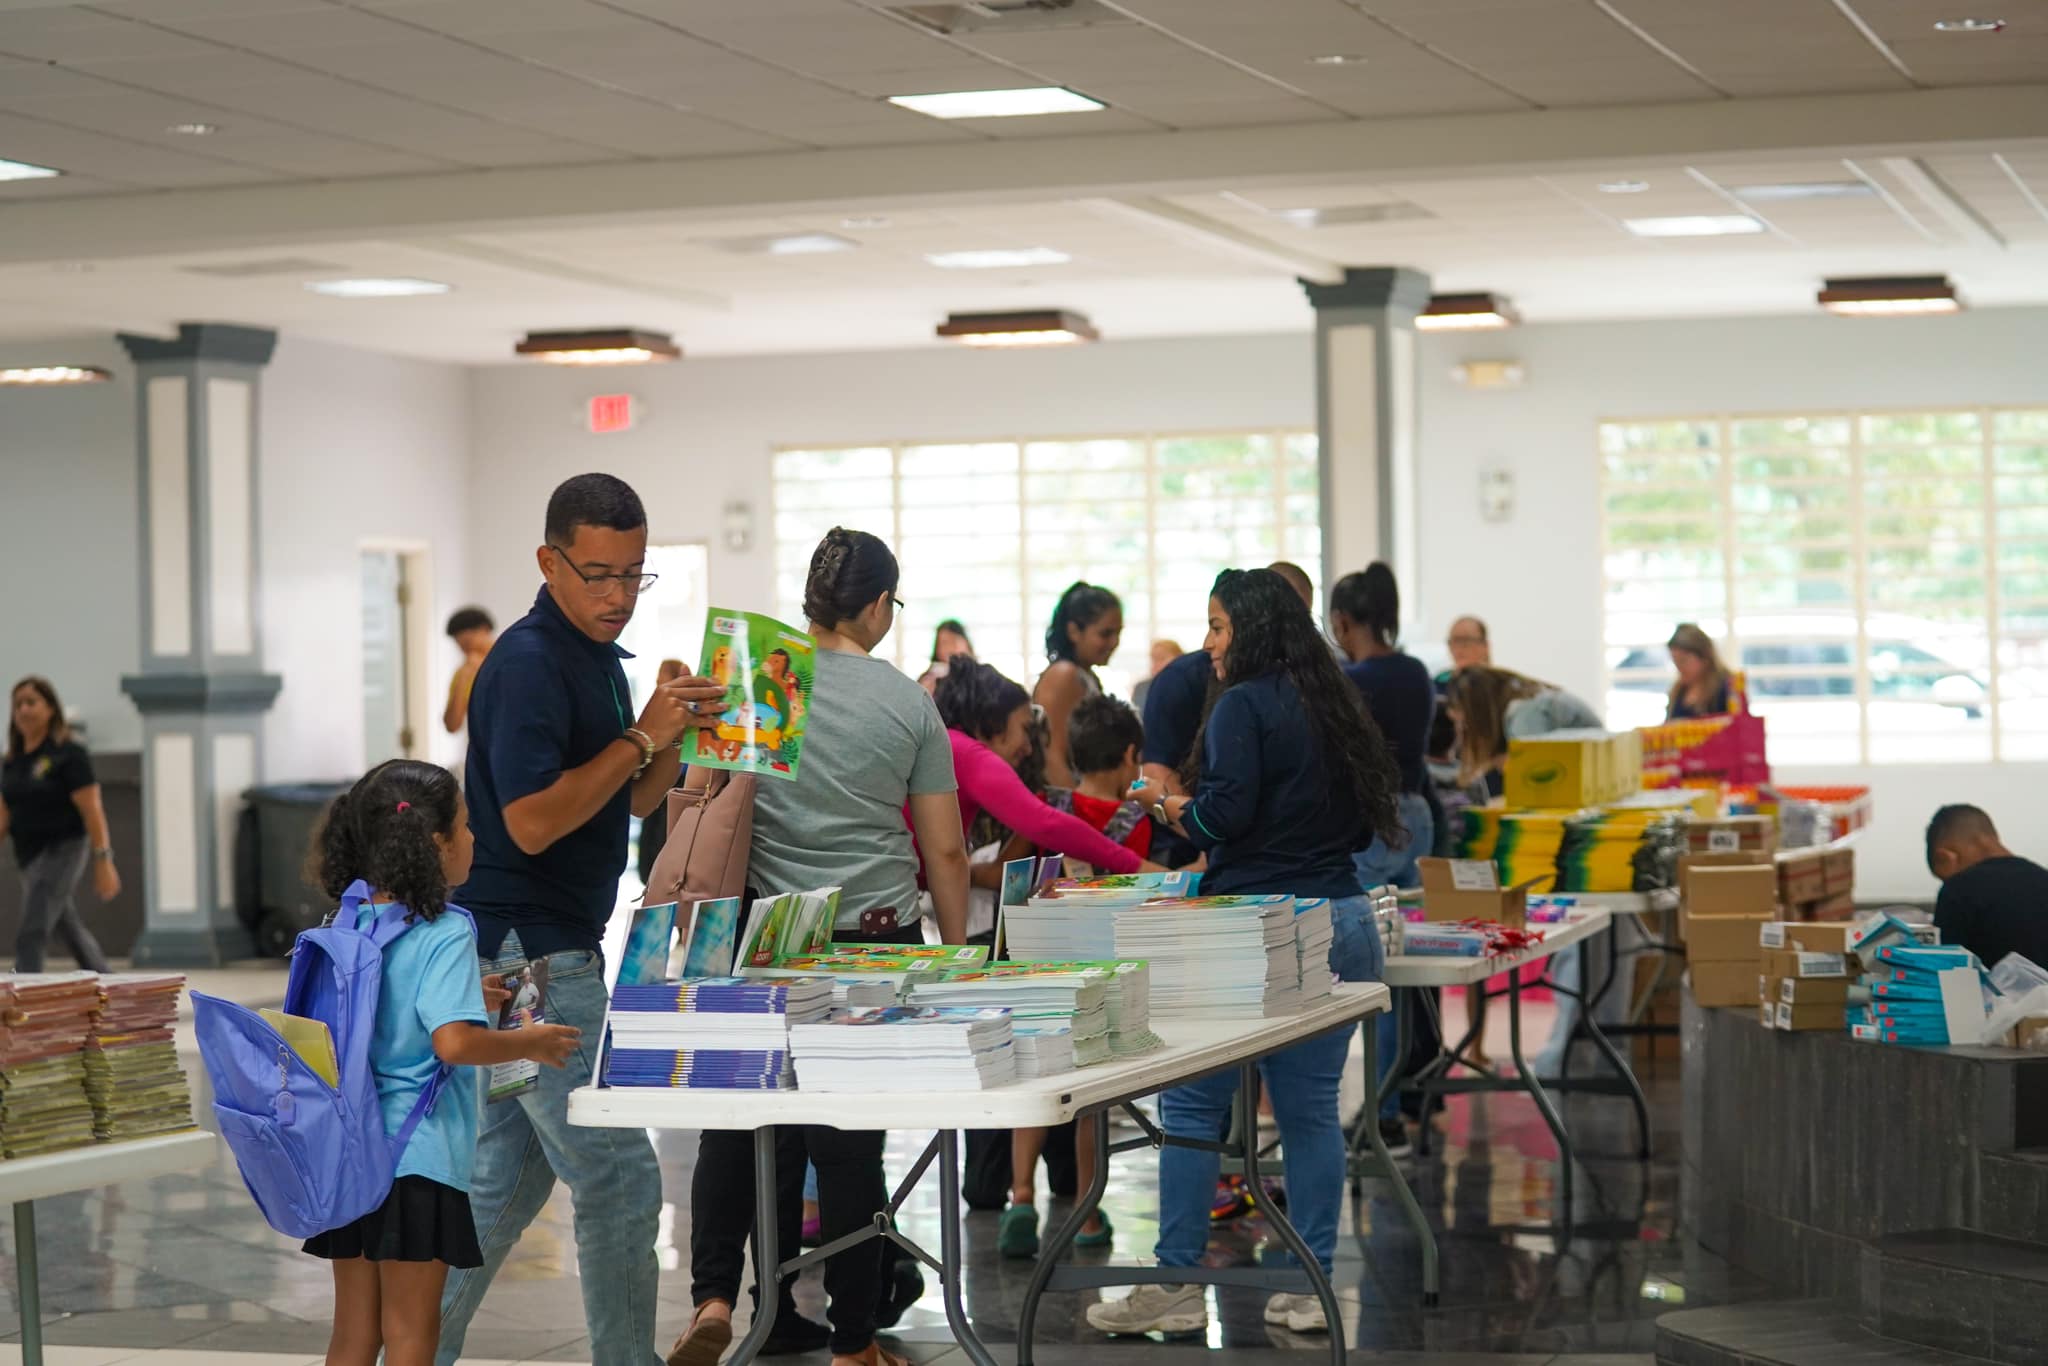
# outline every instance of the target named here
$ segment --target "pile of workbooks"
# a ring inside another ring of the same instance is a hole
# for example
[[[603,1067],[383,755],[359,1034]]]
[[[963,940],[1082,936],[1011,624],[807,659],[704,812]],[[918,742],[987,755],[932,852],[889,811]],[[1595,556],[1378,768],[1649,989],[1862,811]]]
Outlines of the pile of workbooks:
[[[99,1007],[97,976],[89,971],[57,974],[0,974],[0,1153],[10,1159],[61,1151],[91,1144],[95,1139],[94,1116],[85,1085],[84,1053],[93,1015]]]
[[[906,1002],[915,1006],[999,1007],[1011,1012],[1014,1032],[1017,1026],[1045,1022],[1066,1026],[1072,1066],[1089,1066],[1112,1057],[1107,999],[1112,977],[1102,964],[1068,964],[999,963],[917,979],[906,987]]]
[[[893,1091],[974,1091],[1003,1085],[1016,1079],[1015,1050],[1010,1012],[999,1008],[904,1006],[835,1010],[822,1022],[792,1025],[789,1042],[803,1091],[864,1094]]]
[[[1010,958],[1028,961],[1100,961],[1125,956],[1117,950],[1112,912],[1159,897],[1183,897],[1194,884],[1198,875],[1168,872],[1110,875],[1084,879],[1055,879],[1021,905],[1009,905],[1003,909],[1004,941]]]
[[[1326,898],[1302,898],[1295,901],[1295,942],[1302,1006],[1315,1004],[1334,990],[1335,980],[1329,965],[1329,957],[1334,938],[1331,902]]]
[[[83,1061],[86,1088],[93,1112],[95,1137],[103,1141],[119,1141],[187,1130],[194,1127],[190,1086],[177,1057],[174,1030],[185,977],[175,974],[106,974],[98,977],[98,1000]]]
[[[1016,1074],[1018,1080],[1059,1075],[1073,1071],[1076,1065],[1072,1025],[1050,1018],[1012,1019]]]
[[[1296,1012],[1302,1002],[1302,978],[1296,939],[1294,898],[1283,894],[1155,899],[1112,910],[1117,958],[1146,959],[1151,971],[1151,1008],[1161,1018],[1261,1018]]]
[[[737,978],[698,979],[649,985],[621,985],[613,991],[604,1079],[608,1086],[760,1090],[795,1089],[789,1034],[794,1027],[825,1018],[831,1008],[832,984],[829,978],[806,977],[770,982]]]
[[[764,966],[745,968],[742,975],[765,981],[807,976],[831,977],[834,1007],[885,1005],[899,1002],[912,979],[926,979],[951,968],[970,969],[985,961],[989,950],[982,946],[907,945],[832,943],[819,952],[785,955]]]

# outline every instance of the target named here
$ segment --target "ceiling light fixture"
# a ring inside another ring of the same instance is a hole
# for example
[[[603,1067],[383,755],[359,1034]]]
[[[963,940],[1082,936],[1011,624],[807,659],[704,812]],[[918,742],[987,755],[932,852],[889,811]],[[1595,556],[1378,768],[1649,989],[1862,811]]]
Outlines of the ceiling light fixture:
[[[579,365],[606,365],[639,364],[680,359],[682,352],[668,334],[623,327],[530,333],[514,347],[517,354],[556,364]]]
[[[808,232],[792,234],[771,234],[704,240],[703,244],[731,254],[784,256],[832,253],[856,249],[859,244],[848,238],[827,232]]]
[[[2001,31],[2006,25],[2003,19],[1956,18],[1936,21],[1933,26],[1937,31],[1949,33],[1980,33]]]
[[[1775,202],[1796,200],[1867,197],[1876,195],[1875,188],[1866,181],[1844,181],[1767,184],[1737,187],[1732,191],[1738,198],[1752,202]]]
[[[953,314],[935,330],[938,337],[974,347],[993,348],[1069,345],[1097,341],[1100,335],[1084,315],[1066,310],[1037,310],[1001,313]]]
[[[841,218],[839,226],[844,230],[872,230],[890,227],[892,222],[888,217],[880,215],[858,215]]]
[[[198,121],[174,123],[167,126],[165,131],[173,135],[203,137],[212,135],[221,131],[220,125]]]
[[[30,163],[0,159],[0,181],[35,179],[54,177],[64,173],[56,169]]]
[[[1018,249],[982,249],[953,251],[927,254],[924,259],[931,265],[945,269],[997,269],[1066,264],[1073,259],[1067,254],[1052,248],[1035,247]]]
[[[1426,331],[1460,331],[1501,329],[1517,325],[1519,317],[1505,298],[1489,292],[1433,295],[1427,306],[1415,319],[1416,329]]]
[[[1338,53],[1315,56],[1309,59],[1312,65],[1334,67],[1366,64],[1367,59],[1360,54]]]
[[[304,287],[311,292],[329,297],[351,299],[407,297],[444,294],[450,292],[452,287],[445,283],[406,277],[366,277],[306,282]]]
[[[1600,192],[1610,194],[1633,194],[1645,192],[1650,188],[1648,182],[1637,179],[1619,179],[1600,183],[1597,187]]]
[[[1963,306],[1955,286],[1944,276],[1907,277],[1829,278],[1816,297],[1823,310],[1843,316],[1919,316],[1960,312]]]
[[[111,379],[111,372],[99,367],[59,366],[36,366],[32,367],[0,368],[0,385],[30,387],[41,387],[100,382]]]
[[[889,96],[888,103],[939,119],[1000,118],[1100,111],[1106,108],[1105,104],[1063,87],[1034,87],[1016,89],[965,91]]]
[[[1630,218],[1623,220],[1623,225],[1632,235],[1647,238],[1705,237],[1709,236],[1754,234],[1763,232],[1766,228],[1762,221],[1749,215],[1734,214],[1730,215],[1691,215]]]

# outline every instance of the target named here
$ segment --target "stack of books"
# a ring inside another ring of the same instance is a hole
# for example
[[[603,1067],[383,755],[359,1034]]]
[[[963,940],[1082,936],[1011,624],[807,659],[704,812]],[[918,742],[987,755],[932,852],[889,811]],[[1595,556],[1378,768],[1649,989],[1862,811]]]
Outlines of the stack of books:
[[[1959,946],[1924,946],[1916,943],[1891,942],[1857,951],[1864,965],[1867,1002],[1850,1006],[1846,1014],[1851,1037],[1868,1042],[1941,1047],[1950,1044],[1979,1044],[1983,1027],[1980,969],[1974,954]],[[1859,1001],[1866,993],[1859,992],[1850,999]]]
[[[1334,938],[1331,902],[1326,898],[1298,899],[1295,904],[1295,944],[1302,1005],[1310,1005],[1329,995],[1334,988],[1335,980],[1329,966],[1329,954]]]
[[[908,987],[906,1000],[911,1005],[997,1007],[1010,1010],[1014,1027],[1027,1022],[1055,1022],[1068,1026],[1073,1066],[1087,1066],[1106,1061],[1112,1056],[1107,998],[1111,976],[1098,965],[1067,964],[999,963],[980,967],[949,971],[934,978],[916,980]]]
[[[1072,1071],[1076,1064],[1072,1025],[1053,1019],[1013,1020],[1013,1038],[1018,1080],[1060,1075]]]
[[[85,1086],[84,1053],[93,1015],[99,1006],[98,976],[88,971],[59,974],[0,974],[0,1154],[11,1159],[62,1151],[91,1144],[95,1140],[94,1114]]]
[[[1185,895],[1198,875],[1184,873],[1144,873],[1057,880],[1023,906],[1011,906],[1004,909],[1004,941],[1009,957],[1022,961],[1096,961],[1118,957],[1110,912],[1154,898]]]
[[[930,958],[901,955],[819,953],[815,954],[783,956],[764,966],[742,968],[741,975],[751,979],[774,981],[806,977],[861,978],[885,986],[890,995],[876,1004],[894,1003],[902,997],[907,982],[913,978],[934,976],[942,964]]]
[[[865,1094],[895,1090],[972,1091],[1001,1086],[1016,1079],[1015,1051],[1010,1013],[1000,1008],[892,1006],[835,1011],[823,1022],[792,1025],[789,1043],[804,1091]]]
[[[1277,894],[1161,899],[1113,911],[1117,957],[1146,959],[1151,966],[1151,1009],[1162,1018],[1264,1018],[1298,1011],[1302,996],[1293,897]]]
[[[177,1057],[174,1031],[184,976],[173,974],[108,974],[98,978],[98,999],[83,1060],[86,1090],[92,1107],[95,1136],[102,1141],[116,1141],[184,1131],[194,1127],[190,1086]]]
[[[791,1028],[826,1017],[831,1007],[832,983],[821,977],[765,982],[736,978],[707,978],[649,985],[620,985],[613,994],[604,1082],[612,1087],[667,1087],[701,1089],[784,1090],[796,1088],[789,1043]]]

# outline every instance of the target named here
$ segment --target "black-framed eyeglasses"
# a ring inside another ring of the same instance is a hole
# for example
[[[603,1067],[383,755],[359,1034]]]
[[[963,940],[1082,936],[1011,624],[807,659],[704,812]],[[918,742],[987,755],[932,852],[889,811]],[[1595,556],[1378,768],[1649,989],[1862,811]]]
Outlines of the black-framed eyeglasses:
[[[897,597],[892,593],[889,598],[896,612],[901,612],[907,610],[907,604]]]
[[[580,579],[591,597],[605,597],[616,587],[623,588],[628,595],[636,596],[656,583],[660,575],[653,573],[623,574],[589,574],[572,560],[567,552],[549,542],[548,547],[556,553]]]

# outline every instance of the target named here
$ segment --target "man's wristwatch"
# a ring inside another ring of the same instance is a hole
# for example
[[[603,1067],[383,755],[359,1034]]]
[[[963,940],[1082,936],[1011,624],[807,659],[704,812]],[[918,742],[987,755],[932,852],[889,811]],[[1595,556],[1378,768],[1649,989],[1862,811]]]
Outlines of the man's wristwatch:
[[[1162,797],[1152,808],[1152,815],[1163,824],[1171,825],[1173,821],[1168,811],[1166,798]]]

